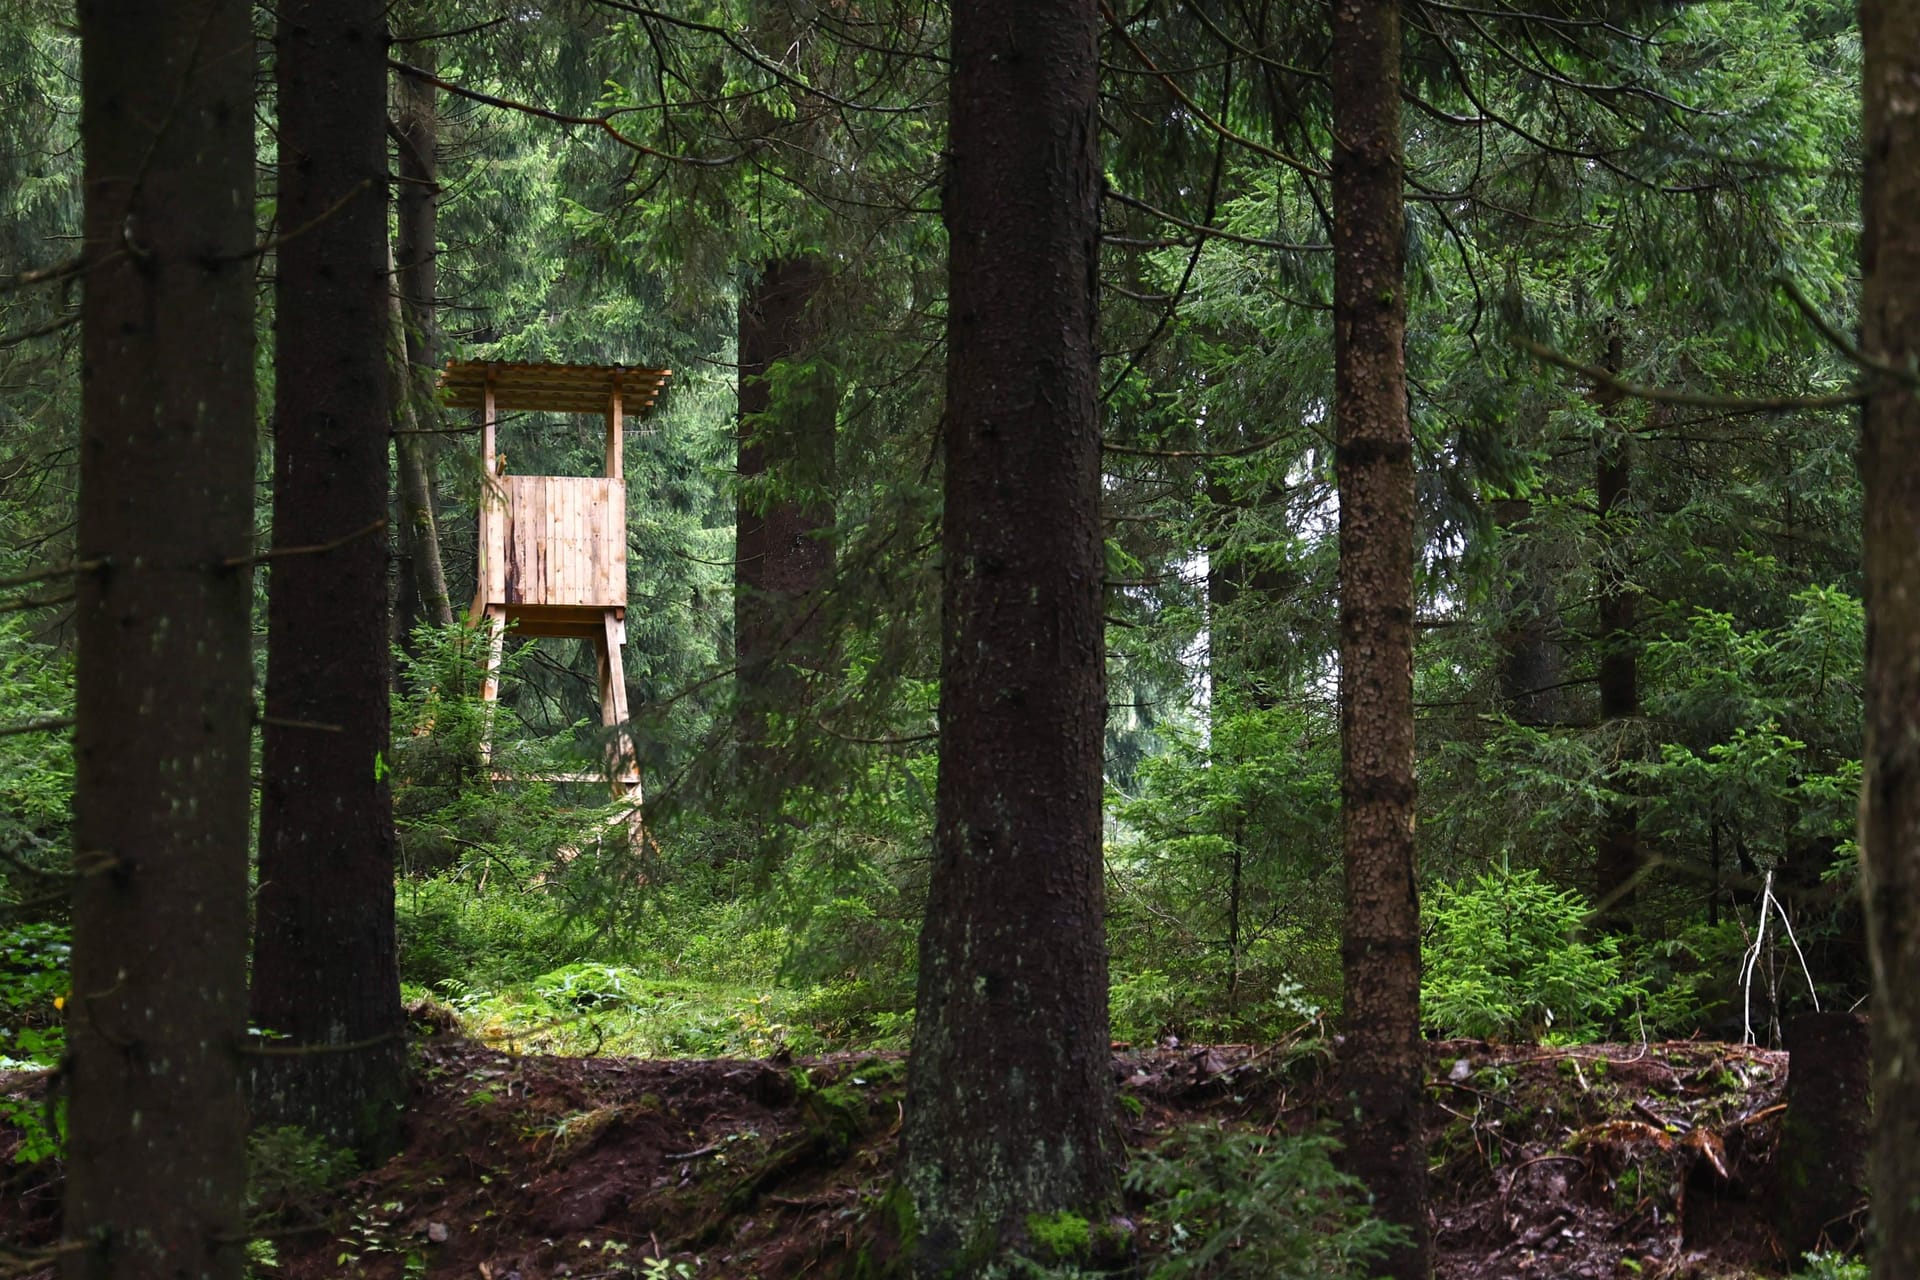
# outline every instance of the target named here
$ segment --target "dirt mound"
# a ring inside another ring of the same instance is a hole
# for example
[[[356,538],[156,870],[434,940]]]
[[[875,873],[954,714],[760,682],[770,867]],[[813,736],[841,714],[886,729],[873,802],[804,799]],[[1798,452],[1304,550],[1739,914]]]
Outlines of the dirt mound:
[[[795,1061],[577,1059],[509,1056],[443,1030],[420,1041],[406,1151],[345,1185],[281,1205],[262,1229],[277,1256],[270,1276],[525,1280],[702,1276],[786,1278],[835,1274],[867,1245],[871,1215],[887,1189],[900,1125],[905,1068],[901,1055],[851,1054]],[[1770,1162],[1779,1130],[1785,1054],[1697,1042],[1552,1050],[1450,1041],[1433,1045],[1430,1129],[1438,1274],[1445,1279],[1777,1276],[1787,1270],[1770,1226]],[[1116,1051],[1120,1134],[1131,1147],[1149,1146],[1171,1127],[1205,1118],[1277,1131],[1304,1127],[1328,1111],[1330,1082],[1324,1046],[1165,1045]],[[0,1182],[0,1237],[28,1245],[51,1242],[57,1225],[58,1168],[43,1165]]]
[[[1679,1042],[1636,1046],[1589,1046],[1568,1050],[1500,1049],[1465,1043],[1435,1045],[1430,1136],[1439,1274],[1459,1280],[1546,1276],[1576,1280],[1622,1277],[1719,1277],[1779,1274],[1787,1268],[1773,1229],[1771,1162],[1779,1131],[1787,1055],[1720,1043]]]

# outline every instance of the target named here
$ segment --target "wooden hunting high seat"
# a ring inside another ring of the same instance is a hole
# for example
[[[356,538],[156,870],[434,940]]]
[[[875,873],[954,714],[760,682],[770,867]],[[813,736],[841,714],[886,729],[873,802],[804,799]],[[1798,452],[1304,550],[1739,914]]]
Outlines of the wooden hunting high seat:
[[[485,486],[479,512],[479,569],[471,619],[489,627],[490,653],[482,697],[497,700],[505,630],[511,624],[521,635],[593,639],[597,649],[603,725],[622,727],[628,718],[622,659],[627,601],[626,508],[622,452],[625,414],[642,417],[652,409],[671,373],[667,370],[625,366],[450,361],[439,382],[443,403],[452,408],[481,409]],[[498,414],[506,410],[599,414],[606,420],[605,475],[592,477],[503,475],[497,448]],[[638,801],[641,780],[626,736],[617,734],[608,763],[615,794]]]

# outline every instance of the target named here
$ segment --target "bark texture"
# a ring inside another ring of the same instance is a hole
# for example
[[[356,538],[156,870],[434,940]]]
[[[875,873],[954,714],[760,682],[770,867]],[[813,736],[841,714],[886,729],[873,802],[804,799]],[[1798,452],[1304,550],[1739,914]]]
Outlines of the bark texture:
[[[1027,1214],[1098,1210],[1112,1192],[1111,1103],[1101,852],[1102,757],[1105,704],[1098,426],[1094,334],[1098,220],[1096,10],[1090,0],[974,0],[953,8],[950,150],[944,205],[950,252],[940,767],[935,855],[921,949],[902,1176],[912,1213],[912,1267],[917,1276],[970,1275],[1023,1230]]]
[[[821,664],[820,595],[832,581],[834,508],[830,498],[838,406],[834,379],[819,372],[799,374],[800,367],[815,356],[823,325],[817,309],[825,271],[819,260],[802,257],[769,263],[743,297],[739,310],[738,475],[747,483],[770,475],[778,485],[807,496],[742,496],[737,513],[735,567],[735,635],[740,738],[751,773],[760,778],[776,760],[762,749],[769,714],[794,713],[802,693],[801,672]]]
[[[251,1016],[257,1026],[283,1036],[254,1060],[249,1082],[256,1120],[302,1125],[378,1159],[396,1144],[406,1070],[393,915],[394,828],[384,761],[389,742],[387,538],[372,526],[387,513],[389,389],[384,116],[384,8],[381,0],[282,0],[277,43],[280,220],[303,231],[281,244],[276,275],[274,558],[270,566],[268,665]]]
[[[1920,396],[1909,378],[1878,378],[1864,412],[1860,462],[1865,498],[1866,736],[1860,830],[1861,870],[1872,975],[1873,1092],[1877,1109],[1871,1172],[1877,1245],[1872,1264],[1875,1280],[1900,1280],[1920,1274],[1920,982],[1920,758]],[[1866,354],[1906,369],[1920,356],[1920,8],[1905,0],[1862,0],[1865,167],[1861,343]]]
[[[103,566],[77,579],[77,697],[72,980],[66,1071],[70,1103],[62,1273],[71,1280],[184,1276],[236,1280],[243,1273],[245,1148],[239,1058],[246,1017],[247,856],[250,796],[249,604],[255,443],[253,79],[255,56],[250,5],[230,0],[187,6],[132,0],[89,0],[79,6],[85,161],[83,392],[78,559]]]
[[[1333,201],[1336,462],[1340,497],[1339,530],[1344,861],[1346,874],[1344,1043],[1339,1061],[1350,1108],[1345,1126],[1346,1166],[1368,1185],[1381,1216],[1407,1230],[1411,1241],[1384,1262],[1394,1280],[1423,1280],[1430,1272],[1426,1210],[1426,1156],[1422,1129],[1423,1073],[1419,1019],[1419,943],[1414,834],[1413,591],[1415,493],[1404,357],[1406,314],[1402,143],[1399,118],[1400,16],[1397,0],[1336,0],[1332,7]]]

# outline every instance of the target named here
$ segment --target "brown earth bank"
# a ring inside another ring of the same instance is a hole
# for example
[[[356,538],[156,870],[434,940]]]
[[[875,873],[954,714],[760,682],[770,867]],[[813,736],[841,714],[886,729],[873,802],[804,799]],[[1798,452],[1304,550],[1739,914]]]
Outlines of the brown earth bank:
[[[406,1150],[384,1165],[329,1188],[292,1189],[259,1206],[274,1262],[254,1275],[299,1280],[339,1276],[513,1280],[684,1277],[792,1278],[850,1274],[869,1246],[901,1128],[905,1059],[899,1054],[843,1054],[797,1060],[650,1060],[511,1056],[468,1039],[442,1022],[420,1028]],[[1428,1099],[1437,1275],[1443,1279],[1656,1277],[1697,1279],[1784,1275],[1790,1268],[1775,1235],[1773,1158],[1783,1113],[1786,1054],[1704,1041],[1549,1048],[1456,1041],[1431,1043]],[[1326,1114],[1332,1078],[1324,1040],[1289,1045],[1116,1046],[1117,1132],[1131,1150],[1147,1149],[1176,1127],[1202,1121],[1276,1135],[1308,1127]],[[51,1245],[58,1232],[59,1167],[14,1165],[0,1184],[0,1236],[16,1251]],[[1148,1203],[1125,1205],[1145,1270],[1168,1236]],[[18,1134],[0,1134],[0,1157],[19,1145]]]

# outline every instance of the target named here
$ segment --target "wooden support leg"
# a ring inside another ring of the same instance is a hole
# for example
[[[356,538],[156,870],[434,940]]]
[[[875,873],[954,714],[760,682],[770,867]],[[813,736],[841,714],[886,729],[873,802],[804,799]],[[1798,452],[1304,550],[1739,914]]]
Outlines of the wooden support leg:
[[[603,724],[615,730],[609,757],[615,795],[638,801],[640,788],[637,765],[628,736],[628,708],[621,651],[624,639],[624,623],[615,610],[609,609],[604,612],[599,647],[599,669]]]
[[[481,696],[484,704],[493,704],[498,702],[500,680],[499,675],[503,660],[506,623],[504,610],[494,606],[487,608],[485,615],[488,649],[488,656],[482,683]],[[491,728],[489,711],[489,723],[481,738],[481,754],[483,763],[491,763]]]

